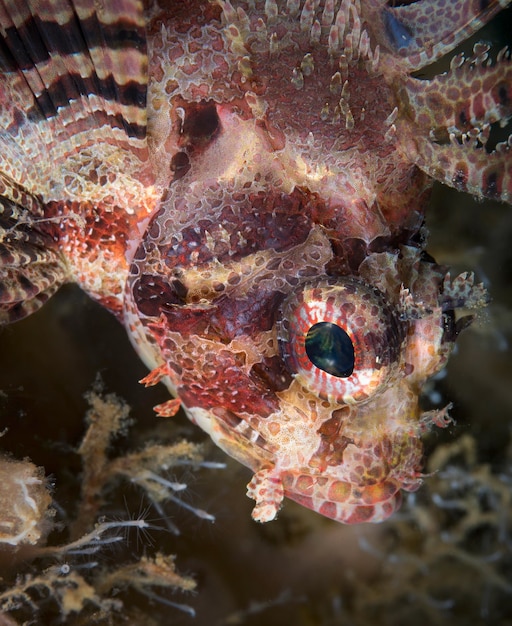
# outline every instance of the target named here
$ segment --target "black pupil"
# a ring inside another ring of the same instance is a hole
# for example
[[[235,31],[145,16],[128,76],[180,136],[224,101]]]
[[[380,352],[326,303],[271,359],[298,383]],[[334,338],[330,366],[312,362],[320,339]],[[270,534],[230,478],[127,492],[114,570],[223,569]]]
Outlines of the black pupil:
[[[308,357],[313,364],[320,369],[334,376],[344,378],[349,377],[353,372],[355,362],[354,349],[352,342],[347,333],[340,327],[334,323],[326,322],[321,322],[312,326],[309,330],[306,336],[305,343],[306,352]]]

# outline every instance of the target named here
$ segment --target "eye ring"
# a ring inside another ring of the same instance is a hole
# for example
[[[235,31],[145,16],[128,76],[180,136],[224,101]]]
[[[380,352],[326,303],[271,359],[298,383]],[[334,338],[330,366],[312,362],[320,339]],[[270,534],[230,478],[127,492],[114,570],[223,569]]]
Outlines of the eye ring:
[[[288,369],[301,385],[324,399],[351,404],[364,401],[387,388],[398,370],[402,343],[405,336],[405,323],[400,322],[397,312],[387,302],[383,293],[354,277],[334,277],[305,283],[282,302],[278,312],[277,330],[280,353]]]

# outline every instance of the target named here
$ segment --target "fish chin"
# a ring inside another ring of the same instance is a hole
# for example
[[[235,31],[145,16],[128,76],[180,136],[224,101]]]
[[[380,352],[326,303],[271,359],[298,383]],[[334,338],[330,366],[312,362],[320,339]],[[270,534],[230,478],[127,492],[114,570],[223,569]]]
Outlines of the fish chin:
[[[332,481],[329,486],[329,480],[326,486],[328,492],[333,494],[331,499],[325,499],[320,495],[309,496],[292,490],[285,490],[285,495],[292,500],[325,516],[336,521],[347,524],[357,524],[365,522],[378,523],[386,520],[400,508],[402,501],[402,494],[399,487],[392,481],[357,489],[358,494],[362,501],[369,500],[371,504],[354,503],[336,499],[337,497],[344,498],[344,492],[356,491],[353,486],[341,484],[337,481]]]

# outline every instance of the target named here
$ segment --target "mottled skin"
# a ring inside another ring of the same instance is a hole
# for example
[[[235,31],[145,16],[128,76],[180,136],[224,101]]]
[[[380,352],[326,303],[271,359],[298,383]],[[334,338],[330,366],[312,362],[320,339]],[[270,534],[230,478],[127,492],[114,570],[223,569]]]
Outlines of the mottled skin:
[[[255,471],[248,493],[257,502],[252,516],[259,521],[274,519],[285,495],[331,518],[348,523],[385,520],[399,506],[401,489],[415,490],[421,482],[421,434],[433,424],[443,426],[449,419],[445,410],[422,414],[417,401],[424,381],[444,366],[459,330],[467,323],[457,309],[482,307],[487,296],[467,273],[454,279],[423,252],[422,220],[433,178],[475,194],[510,201],[512,194],[510,142],[487,147],[492,123],[506,123],[512,113],[511,62],[506,51],[489,65],[485,47],[478,44],[471,59],[454,58],[450,72],[426,82],[410,75],[447,53],[509,2],[421,1],[394,8],[381,1],[162,1],[143,10],[135,0],[113,0],[100,10],[92,2],[34,1],[23,8],[0,9],[3,28],[0,155],[1,227],[0,299],[4,322],[19,319],[35,309],[64,281],[73,280],[120,317],[150,371],[145,384],[166,383],[174,398],[156,408],[160,415],[174,415],[180,406],[222,449]],[[307,352],[307,330],[323,320],[335,323],[347,333],[355,354],[352,373],[338,377],[314,365]],[[21,53],[17,37],[25,43],[29,59]],[[34,30],[41,34],[41,46],[33,45]]]

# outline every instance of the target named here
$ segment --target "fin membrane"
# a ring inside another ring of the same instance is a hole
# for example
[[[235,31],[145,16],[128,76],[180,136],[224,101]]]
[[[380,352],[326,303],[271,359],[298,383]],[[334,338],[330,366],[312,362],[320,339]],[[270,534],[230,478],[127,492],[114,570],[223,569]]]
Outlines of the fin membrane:
[[[53,225],[42,216],[37,216],[4,197],[0,197],[0,325],[22,319],[39,308],[67,279],[67,271],[65,262],[58,250],[52,232]]]

